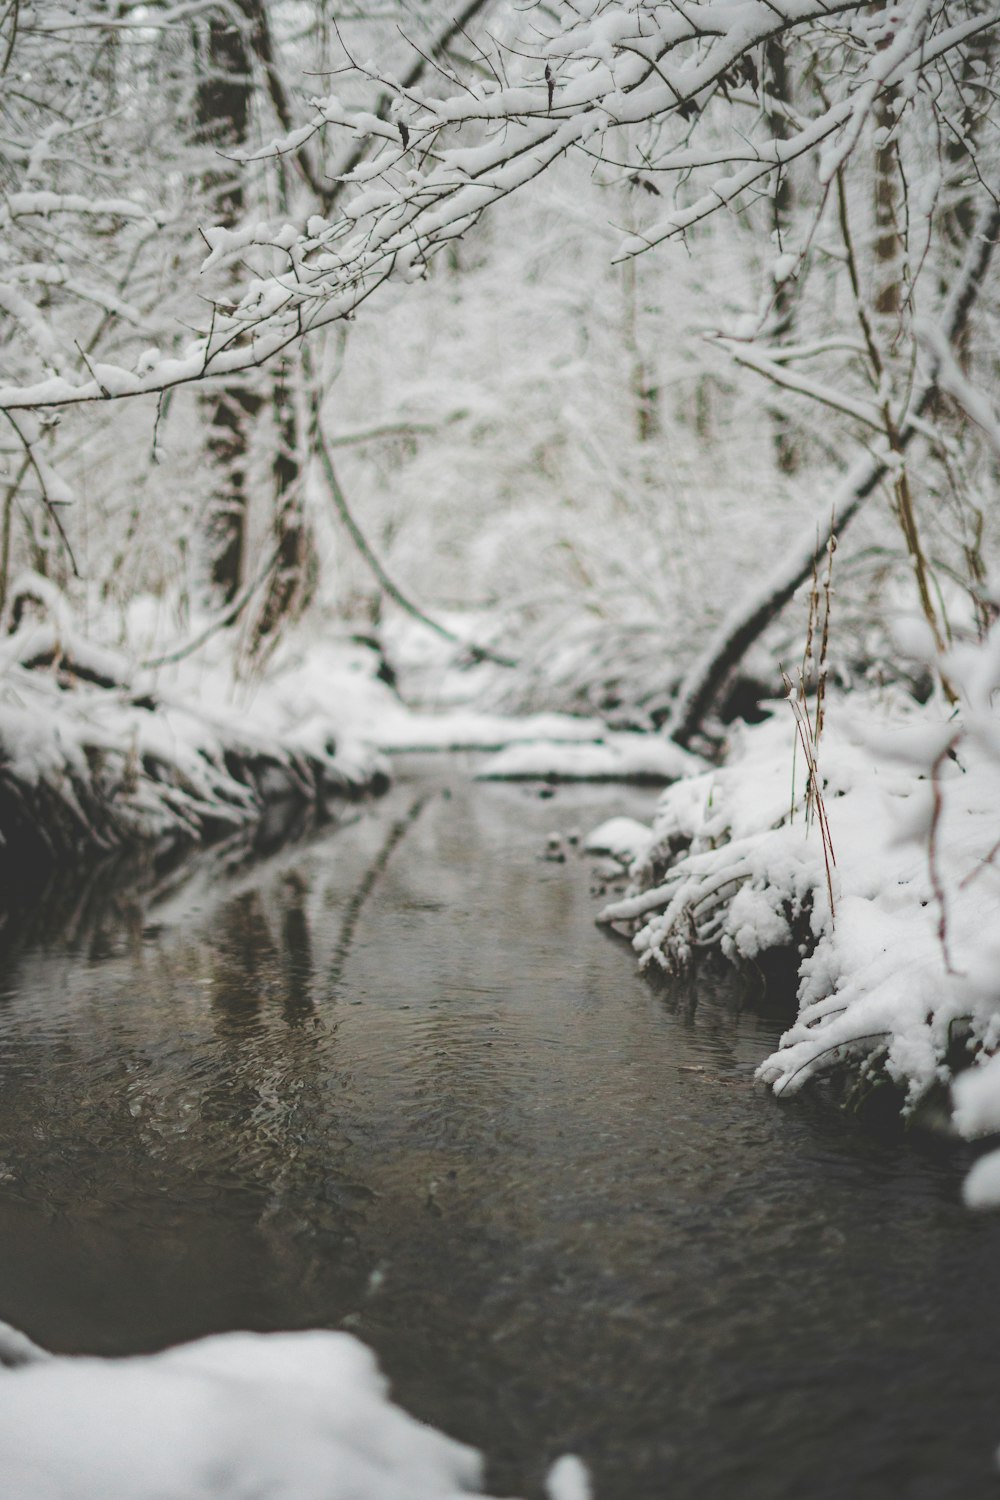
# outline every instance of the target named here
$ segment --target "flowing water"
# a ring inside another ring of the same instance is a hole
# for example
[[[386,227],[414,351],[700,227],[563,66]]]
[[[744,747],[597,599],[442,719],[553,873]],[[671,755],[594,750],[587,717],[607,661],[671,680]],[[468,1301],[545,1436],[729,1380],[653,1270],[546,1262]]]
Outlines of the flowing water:
[[[223,1328],[347,1327],[375,1347],[404,1406],[487,1452],[493,1489],[537,1497],[546,1462],[569,1449],[589,1461],[600,1500],[972,1500],[1000,1495],[992,1453],[1000,1437],[1000,1221],[967,1215],[958,1197],[967,1155],[942,1142],[875,1139],[816,1099],[779,1105],[751,1081],[782,1026],[729,976],[657,991],[637,976],[628,948],[595,929],[594,860],[572,852],[564,864],[544,859],[547,834],[587,828],[618,810],[649,817],[656,794],[615,788],[560,789],[550,800],[525,787],[473,784],[456,761],[429,774],[419,766],[381,802],[351,814],[340,827],[249,867],[211,855],[185,884],[150,899],[119,887],[26,918],[11,911],[0,957],[0,1315],[61,1351],[132,1352]]]

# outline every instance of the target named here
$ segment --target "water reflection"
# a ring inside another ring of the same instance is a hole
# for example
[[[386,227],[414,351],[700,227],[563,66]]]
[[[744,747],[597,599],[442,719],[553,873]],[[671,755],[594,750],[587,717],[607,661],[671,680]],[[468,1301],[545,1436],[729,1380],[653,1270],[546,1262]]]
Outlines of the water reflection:
[[[1000,1244],[994,1222],[969,1219],[956,1201],[960,1164],[938,1145],[874,1140],[813,1104],[780,1108],[752,1086],[753,1065],[772,1044],[778,1021],[747,1008],[729,977],[656,993],[634,975],[628,953],[593,929],[589,863],[546,864],[545,837],[623,810],[648,815],[651,794],[565,789],[547,803],[520,787],[465,785],[406,784],[336,833],[251,866],[210,858],[185,885],[172,876],[150,896],[89,893],[63,912],[53,940],[7,927],[0,1015],[0,1313],[58,1348],[129,1351],[223,1327],[348,1326],[374,1344],[408,1407],[490,1452],[493,1488],[536,1494],[545,1461],[571,1447],[593,1462],[603,1500],[745,1500],[995,1496],[990,1450],[1000,1431],[994,1372],[1000,1322],[991,1288]]]

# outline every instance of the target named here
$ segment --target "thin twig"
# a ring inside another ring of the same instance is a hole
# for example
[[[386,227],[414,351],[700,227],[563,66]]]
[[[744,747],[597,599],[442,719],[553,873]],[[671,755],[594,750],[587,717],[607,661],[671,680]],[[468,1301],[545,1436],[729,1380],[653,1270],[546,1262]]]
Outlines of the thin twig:
[[[938,910],[937,934],[946,971],[951,976],[958,977],[960,972],[955,969],[952,963],[948,935],[948,911],[945,891],[938,860],[938,837],[943,808],[940,774],[944,762],[953,754],[958,735],[947,744],[934,761],[931,772],[931,782],[933,805],[927,847],[929,876]]]

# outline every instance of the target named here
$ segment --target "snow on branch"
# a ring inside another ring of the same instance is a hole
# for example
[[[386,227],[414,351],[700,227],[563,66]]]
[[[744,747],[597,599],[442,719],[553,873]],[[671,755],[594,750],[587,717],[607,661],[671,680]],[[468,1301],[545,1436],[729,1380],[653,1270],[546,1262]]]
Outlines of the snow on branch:
[[[109,215],[123,218],[152,219],[156,217],[148,207],[124,198],[91,198],[78,194],[67,194],[48,191],[23,191],[9,194],[6,199],[6,205],[11,219],[33,216],[48,217],[61,213],[69,213],[93,216]]]
[[[737,362],[765,376],[777,385],[807,397],[851,417],[877,432],[883,432],[884,425],[879,408],[874,401],[865,401],[802,374],[788,370],[785,359],[773,357],[772,352],[756,349],[736,339],[717,336],[715,342],[727,350]],[[785,351],[775,351],[780,357]]]
[[[712,0],[652,9],[641,0],[570,5],[567,0],[553,11],[532,8],[526,39],[490,41],[457,92],[443,98],[412,69],[402,79],[348,58],[347,73],[379,88],[378,113],[360,109],[331,93],[313,100],[311,117],[244,160],[299,152],[316,136],[338,135],[354,143],[333,193],[302,221],[205,229],[205,271],[236,261],[244,278],[236,303],[215,299],[210,326],[185,347],[136,368],[76,361],[70,374],[52,361],[38,378],[0,388],[0,408],[43,407],[134,396],[258,368],[312,332],[353,316],[387,281],[422,278],[429,260],[490,210],[576,149],[618,168],[672,176],[683,195],[667,215],[629,235],[620,253],[630,257],[687,231],[722,208],[738,205],[795,160],[824,151],[823,170],[837,171],[853,151],[874,101],[894,89],[904,96],[1000,19],[969,7],[959,21],[944,0],[920,0],[901,18],[897,7],[870,17],[848,0]],[[788,132],[771,136],[754,57],[767,44],[800,42],[831,59],[815,116],[785,120]],[[46,193],[20,193],[7,200],[15,214],[141,211],[118,200],[73,201]],[[759,116],[749,133],[744,127],[746,98],[758,98]],[[632,142],[637,126],[646,133],[642,147]],[[737,104],[731,92],[746,85]]]
[[[55,35],[91,31],[108,32],[138,30],[144,32],[163,30],[206,14],[228,14],[237,25],[244,18],[234,0],[185,0],[187,2],[169,6],[132,5],[132,14],[93,12],[75,15],[67,9],[62,9],[50,17],[35,17],[31,19],[30,30],[37,35]]]

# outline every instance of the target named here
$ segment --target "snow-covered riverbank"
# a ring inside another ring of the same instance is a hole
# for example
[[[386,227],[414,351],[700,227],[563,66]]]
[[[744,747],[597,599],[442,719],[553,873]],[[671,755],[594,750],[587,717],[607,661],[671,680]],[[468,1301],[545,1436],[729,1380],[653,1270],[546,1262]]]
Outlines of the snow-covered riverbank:
[[[328,714],[290,714],[273,692],[261,691],[249,707],[234,702],[234,678],[220,667],[208,675],[195,669],[162,683],[150,670],[136,670],[125,654],[94,646],[63,619],[51,615],[26,621],[0,648],[0,834],[4,863],[10,868],[57,865],[129,847],[163,848],[210,841],[249,829],[276,803],[309,807],[321,816],[328,800],[377,791],[388,785],[388,766],[376,750],[348,734],[334,702]]]
[[[363,1350],[356,1346],[349,1360],[345,1357],[343,1382],[328,1379],[324,1339],[330,1334],[300,1341],[258,1341],[243,1334],[214,1348],[202,1346],[127,1363],[100,1361],[57,1361],[55,1369],[25,1369],[0,1374],[0,1381],[7,1381],[11,1410],[23,1415],[21,1426],[12,1434],[10,1451],[23,1466],[31,1483],[49,1460],[52,1411],[64,1414],[61,1419],[67,1432],[78,1418],[88,1438],[81,1455],[65,1441],[56,1460],[65,1489],[54,1491],[76,1500],[101,1500],[116,1493],[107,1478],[108,1471],[130,1500],[141,1492],[137,1474],[144,1476],[147,1455],[155,1459],[156,1481],[175,1476],[177,1494],[192,1489],[188,1463],[197,1464],[207,1457],[219,1465],[221,1491],[230,1500],[241,1493],[237,1483],[270,1483],[278,1466],[278,1476],[271,1488],[279,1494],[287,1448],[295,1448],[291,1458],[296,1476],[308,1475],[308,1464],[316,1464],[325,1484],[328,1467],[340,1473],[359,1475],[365,1497],[420,1493],[417,1481],[423,1471],[409,1466],[419,1437],[392,1408]],[[699,771],[696,766],[687,781],[678,783],[665,794],[657,826],[662,838],[664,808],[674,807],[676,823],[698,838],[704,854],[719,856],[719,876],[739,858],[761,861],[740,887],[745,907],[741,924],[736,906],[726,908],[728,926],[724,935],[731,940],[730,956],[750,956],[755,933],[763,948],[769,938],[767,911],[770,909],[776,931],[780,917],[786,932],[813,946],[817,953],[824,942],[839,941],[841,910],[846,905],[847,855],[852,848],[859,864],[851,878],[855,886],[863,875],[862,852],[867,844],[878,854],[879,866],[870,873],[872,889],[866,900],[886,893],[893,868],[887,854],[890,833],[904,835],[901,846],[913,856],[912,892],[907,888],[902,906],[918,891],[926,818],[923,825],[915,816],[921,805],[921,788],[928,787],[918,764],[900,770],[899,756],[907,747],[912,758],[919,752],[924,761],[930,743],[926,714],[901,709],[885,715],[879,735],[875,735],[873,706],[865,703],[851,727],[840,703],[830,706],[829,734],[820,746],[834,847],[841,865],[834,893],[837,907],[836,922],[824,924],[821,900],[826,890],[822,848],[815,830],[806,833],[799,813],[788,826],[789,799],[791,794],[791,748],[788,707],[778,704],[771,723],[736,737],[729,764],[715,771]],[[726,1096],[740,1099],[750,1119],[795,1130],[802,1113],[770,1110],[765,1098],[746,1087],[735,1091],[731,1079],[722,1081],[714,1098],[712,1072],[699,1067],[684,1067],[676,1051],[650,1060],[647,1049],[633,1035],[620,1047],[627,1072],[621,1085],[613,1084],[613,1098],[621,1096],[626,1114],[646,1117],[650,1143],[664,1146],[664,1157],[636,1148],[635,1155],[649,1162],[652,1177],[663,1174],[663,1192],[651,1194],[651,1238],[637,1248],[646,1261],[649,1245],[669,1244],[669,1278],[677,1278],[679,1244],[697,1242],[698,1268],[685,1287],[700,1284],[700,1278],[717,1294],[714,1274],[706,1273],[701,1258],[707,1252],[696,1232],[706,1222],[733,1215],[732,1183],[738,1171],[719,1142],[727,1138],[723,1101]],[[568,970],[567,992],[572,997],[586,967],[586,1010],[600,1018],[607,1042],[599,1056],[599,1069],[618,1044],[620,1028],[629,1026],[637,1014],[659,1018],[667,1009],[642,997],[638,1006],[631,1006],[615,976],[598,970],[591,949],[604,949],[607,963],[617,969],[630,967],[627,955],[616,951],[616,946],[586,939],[587,910],[572,942],[560,937],[545,907],[541,907],[539,952],[550,954],[553,972]],[[294,1140],[303,1118],[301,1103],[287,1116],[288,1133],[273,1133],[274,1121],[283,1119],[280,1094],[276,1102],[274,1062],[285,1058],[286,1038],[299,1035],[283,1014],[276,994],[263,1001],[261,1036],[275,1042],[273,1050],[265,1041],[259,1075],[254,1072],[251,1034],[236,1028],[230,1011],[223,1041],[231,1056],[237,1057],[243,1085],[257,1091],[274,1161],[283,1168],[285,1160],[294,1160],[286,1145]],[[540,975],[537,960],[528,969],[528,983],[522,987],[515,977],[511,936],[515,922],[504,916],[501,907],[489,899],[473,918],[472,930],[477,934],[471,952],[478,973],[491,968],[502,984],[523,999],[525,1015],[535,1019],[551,1003],[551,986]],[[563,872],[542,864],[543,833],[550,826],[586,828],[587,824],[576,819],[569,824],[571,795],[558,790],[553,801],[540,799],[526,789],[481,787],[476,794],[496,798],[513,825],[524,820],[518,809],[530,808],[541,819],[529,859],[543,872],[546,888],[556,905],[561,905]],[[311,971],[332,988],[330,948],[322,949],[318,913],[325,910],[329,924],[339,909],[325,899],[309,898],[301,882],[284,881],[270,888],[283,890],[287,908],[264,897],[260,904],[264,920],[273,927],[277,953],[292,952],[289,934],[296,930],[280,913],[293,909],[306,915],[316,948],[310,958]],[[686,1117],[684,1110],[673,1109],[666,1091],[663,1074],[675,1071],[694,1096],[691,1116],[700,1135],[713,1120],[712,1152],[716,1162],[725,1159],[724,1182],[708,1157],[704,1169],[692,1170],[690,1162],[683,1159],[678,1175],[672,1176],[666,1157],[673,1154],[678,1143],[670,1140],[671,1118]],[[454,850],[429,834],[417,864],[421,872],[419,889],[431,904],[444,905],[449,892],[459,887],[483,892],[485,860],[478,857],[464,874],[451,865],[437,865],[430,851],[448,848],[447,860],[454,857]],[[164,1109],[164,1076],[158,1065],[149,1078],[130,1078],[128,1098],[138,1108],[135,1115],[124,1111],[126,1121],[140,1121],[136,1128],[159,1152],[169,1112]],[[561,1129],[566,1118],[560,1113],[560,1093],[553,1096],[554,1081],[565,1092],[581,1093],[579,1085],[570,1089],[580,1019],[574,1003],[568,1045],[553,1045],[554,1038],[545,1030],[545,1056],[551,1059],[551,1080],[545,1095],[551,1115],[558,1116]],[[368,1004],[353,1007],[338,985],[336,1025],[331,1013],[330,1046],[335,1047],[336,1067],[343,1070],[347,1028],[352,1024],[359,1037],[372,1029],[372,1011]],[[332,657],[327,662],[327,675],[317,671],[315,655],[303,659],[294,692],[290,673],[281,674],[286,703],[309,709],[309,681],[316,693],[329,690],[334,679]],[[441,1469],[433,1471],[433,1483],[439,1486],[426,1490],[435,1497],[462,1493],[457,1452],[442,1440],[435,1446],[434,1435],[426,1432],[427,1453],[436,1452]],[[739,1259],[745,1246],[745,1233],[752,1235],[766,1222],[774,1235],[767,1208],[761,1209],[761,1196],[748,1188],[743,1176],[743,1191],[753,1210],[745,1221],[739,1220],[739,1232],[730,1236],[724,1259]],[[176,1027],[175,999],[186,1007],[187,1025],[199,1004],[206,1013],[206,1027],[212,1026],[207,987],[202,1000],[194,1000],[186,989],[175,996],[169,979],[162,990],[163,1001],[157,1009],[170,1033]],[[372,947],[400,953],[405,948],[407,966],[413,964],[412,933],[405,932],[406,944],[394,941],[384,916],[372,917]],[[604,849],[622,851],[640,837],[640,824],[622,822],[606,827],[598,845]],[[305,1028],[305,1040],[297,1052],[293,1042],[286,1057],[290,1076],[297,1081],[318,1046],[312,1028]],[[549,1486],[556,1500],[575,1500],[585,1493],[581,1471],[564,1466],[555,1475],[563,1489]],[[431,992],[448,983],[448,963],[433,940],[428,942],[426,965]],[[633,1095],[630,1071],[640,1056],[652,1077],[653,1091],[641,1105]],[[972,756],[957,747],[965,771],[959,773],[953,761],[942,778],[942,795],[947,798],[953,782],[961,791],[971,773]],[[673,1221],[664,1220],[661,1209],[670,1202],[677,1209],[678,1183],[690,1181],[695,1217],[680,1211]],[[197,1110],[180,1115],[181,1125],[175,1140],[179,1156],[192,1155],[197,1131],[191,1133]],[[637,1300],[634,1279],[620,1268],[613,1280],[607,1282],[607,1293],[619,1318],[617,1288],[626,1286],[631,1307]],[[524,1033],[520,1028],[514,1033],[515,1051],[500,1055],[498,1077],[507,1080],[512,1057],[524,1068]],[[493,873],[497,881],[515,891],[532,891],[523,875],[512,874],[501,860]],[[609,1146],[603,1133],[593,1144],[594,1154],[611,1160],[613,1178],[619,1171],[618,1163],[630,1158]],[[440,1224],[442,1243],[454,1242],[455,1224],[450,1215],[450,1199],[441,1219],[432,1210],[425,1210],[428,1221]],[[247,967],[237,967],[232,992],[242,997],[255,994],[254,979]],[[569,763],[577,746],[565,744],[562,750],[548,749],[545,776],[555,769],[560,753]],[[87,1465],[114,1463],[122,1456],[137,1467],[123,1471],[100,1469],[95,1482]],[[450,1104],[450,1117],[454,1119],[465,1151],[467,1110]],[[784,1182],[789,1157],[780,1153],[768,1164],[769,1175]],[[492,933],[505,950],[496,963],[489,963],[489,943],[484,951],[482,935]],[[686,1390],[683,1380],[663,1381],[662,1392],[672,1412],[675,1410],[674,1391]],[[131,1039],[141,1034],[129,1032],[125,1045],[142,1055],[159,1055],[147,1035],[139,1048]],[[777,884],[783,878],[787,893],[794,878],[793,894],[802,897],[787,908],[777,899]],[[760,839],[760,848],[742,852],[732,844],[723,845],[730,832],[750,842]],[[657,1300],[652,1318],[652,1340],[662,1343],[662,1303]],[[759,1359],[748,1359],[747,1392],[756,1392],[760,1369]],[[485,1043],[497,1053],[496,1015],[487,1001],[489,1032]],[[748,1049],[750,1058],[770,1047],[771,1031],[755,1035],[755,1044]],[[232,1075],[221,1069],[222,1092],[239,1109],[240,1099],[231,1088]],[[400,905],[399,867],[385,896],[391,907]],[[816,1223],[825,1224],[826,1218],[808,1219],[796,1246],[812,1241]],[[359,967],[367,987],[372,985],[372,955],[361,953]],[[756,1306],[751,1318],[753,1326],[762,1326],[767,1347],[771,1325]],[[630,1206],[619,1221],[608,1215],[613,1239],[623,1233],[620,1224],[630,1224]],[[560,1436],[558,1446],[546,1450],[547,1455],[578,1445],[575,1435]],[[819,1178],[818,1197],[837,1197],[837,1185]],[[761,1139],[755,1128],[744,1143],[748,1152],[760,1153]],[[127,1416],[126,1432],[137,1434],[137,1441],[121,1449],[122,1415]],[[93,1067],[84,1067],[85,1058],[76,1058],[81,1076],[88,1076],[90,1093],[95,1088]],[[754,1307],[752,1279],[735,1305]],[[96,1029],[88,1007],[76,996],[77,1010],[85,1014],[88,1034]],[[477,1100],[485,1090],[482,1074],[476,1070],[471,1087]],[[292,1098],[312,1108],[316,1096],[296,1090]],[[164,1428],[168,1428],[169,1452],[165,1459],[158,1458]],[[631,1324],[624,1334],[628,1361],[634,1358]],[[393,1087],[388,1094],[393,1117],[399,1112],[399,1094]],[[597,1494],[614,1494],[614,1484],[603,1480],[594,1486]],[[115,1202],[124,1189],[117,1171],[109,1174],[114,1183]],[[312,1186],[317,1175],[300,1162],[300,1175]],[[492,1214],[476,1207],[477,1222],[496,1223]],[[323,1161],[337,1157],[324,1140],[319,1143]],[[190,1433],[185,1425],[193,1396],[196,1420]],[[22,1430],[37,1439],[40,1451],[21,1441]],[[535,1140],[537,1124],[533,1113],[528,1118],[528,1138]],[[384,1132],[372,1134],[379,1154],[384,1154]],[[821,1260],[815,1271],[817,1278],[825,1278],[830,1262]],[[419,1007],[406,1006],[399,1015],[409,1017],[422,1015]],[[749,1083],[751,1063],[744,1052],[743,1084]],[[389,829],[389,803],[376,812]],[[231,1139],[229,1122],[215,1123],[223,1137]],[[496,1278],[496,1261],[490,1256],[487,1261],[487,1276]],[[139,1026],[138,1005],[131,1007],[129,1025]],[[451,1419],[433,1414],[436,1425],[449,1429]],[[496,1117],[491,1106],[486,1129],[496,1132]],[[358,1079],[370,1079],[363,1065],[351,1069]],[[241,1141],[238,1150],[240,1160],[254,1157]],[[629,1185],[627,1202],[639,1201],[642,1195]],[[572,1243],[577,1218],[570,1215],[567,1233]],[[697,1344],[704,1333],[695,1320],[691,1330]],[[371,1426],[365,1428],[363,1453],[359,1425],[370,1417]],[[603,792],[609,812],[618,794]],[[656,872],[658,885],[667,884],[669,871]],[[705,1208],[714,1191],[720,1211]],[[474,1433],[471,1438],[489,1451],[489,1441]],[[327,931],[327,944],[339,942],[336,931]],[[586,1177],[585,1197],[594,1194],[589,1174]],[[461,1471],[472,1476],[472,1455],[461,1461],[470,1465]],[[584,870],[576,869],[577,885],[585,885]],[[852,1067],[862,1054],[844,1053]],[[586,1065],[585,1078],[595,1078],[592,1061]],[[339,705],[345,711],[349,693],[346,686]],[[176,1201],[170,1192],[158,1194],[166,1203]],[[204,972],[186,959],[191,975]],[[508,1488],[523,1493],[520,1481],[510,1482]],[[283,1319],[287,1327],[301,1326],[293,1317]],[[344,1174],[348,1181],[368,1181],[354,1176],[353,1170]],[[442,799],[441,806],[455,807],[455,798]],[[297,1384],[304,1385],[309,1396],[298,1397]],[[103,1122],[107,1111],[100,1107],[94,1117]],[[951,734],[951,726],[941,720],[941,733]],[[284,1425],[276,1435],[271,1415]],[[753,1420],[753,1442],[759,1441],[756,1418]],[[708,1005],[698,1001],[703,1023]],[[520,1163],[513,1164],[512,1175],[521,1177]],[[393,796],[402,798],[409,791],[404,785]],[[454,920],[447,909],[442,914],[442,923]],[[64,1035],[57,1023],[53,1030],[64,1044]],[[505,1375],[498,1377],[497,1390],[503,1392]],[[336,1118],[343,1119],[342,1103],[336,1105]],[[89,1183],[85,1188],[88,1203],[94,1197]],[[788,835],[786,848],[781,847],[782,828]],[[859,1212],[853,1201],[847,1210],[849,1216]],[[979,794],[990,791],[985,782],[979,782]],[[836,1119],[827,1122],[831,1130],[839,1129]],[[514,1256],[521,1254],[519,1242],[512,1247]],[[932,911],[929,932],[936,935]],[[566,1220],[565,1205],[558,1207],[558,1213]],[[582,1435],[579,1450],[588,1454]],[[534,1440],[524,1447],[539,1451]],[[320,857],[320,866],[336,862]],[[589,1229],[584,1238],[591,1254]],[[837,1248],[822,1253],[841,1256]],[[288,1213],[288,1222],[297,1222],[295,1214]],[[29,1316],[23,1323],[35,1331]],[[212,1420],[205,1422],[206,1403]],[[302,1494],[309,1492],[302,1476]],[[95,983],[107,987],[99,974]],[[418,1211],[422,1196],[413,1199]],[[672,1222],[674,1229],[665,1231],[665,1223]],[[957,813],[963,802],[952,802]],[[546,1265],[554,1260],[549,1248]],[[883,821],[873,821],[876,809]],[[941,823],[942,840],[948,825]],[[196,1036],[198,1057],[203,1052]],[[797,1200],[794,1213],[803,1212]],[[250,944],[250,952],[264,951]],[[6,1315],[19,1319],[14,1309]],[[925,884],[921,900],[929,895]],[[407,1402],[404,1389],[398,1399]],[[449,881],[442,872],[450,867]],[[25,1496],[33,1494],[29,1482]],[[398,1435],[401,1446],[392,1446]]]
[[[1000,890],[994,810],[1000,801],[1000,764],[974,678],[985,657],[952,663],[971,706],[963,721],[899,695],[858,694],[831,703],[818,755],[824,816],[806,816],[806,770],[792,712],[781,703],[763,724],[734,733],[725,764],[711,769],[663,737],[613,734],[597,721],[548,714],[518,720],[476,711],[458,702],[453,682],[442,713],[412,712],[379,673],[379,658],[367,645],[306,635],[286,642],[268,671],[240,681],[233,640],[218,634],[191,653],[158,655],[150,637],[143,658],[93,645],[76,627],[59,596],[29,578],[23,594],[33,604],[0,651],[1,695],[0,827],[8,862],[29,856],[49,862],[129,846],[161,848],[217,839],[250,828],[276,803],[306,806],[322,815],[327,799],[385,788],[392,752],[409,749],[507,746],[479,774],[544,780],[680,778],[664,793],[646,851],[631,866],[631,888],[600,917],[630,934],[643,967],[673,971],[712,947],[736,962],[752,962],[775,950],[794,950],[798,961],[798,1016],[759,1073],[777,1094],[791,1094],[821,1074],[846,1079],[856,1100],[890,1084],[908,1113],[952,1104],[947,1090],[954,1075],[993,1054],[1000,1038],[995,919]],[[957,1117],[966,1133],[983,1133],[995,1125],[978,1096]]]
[[[857,696],[831,704],[818,758],[830,841],[828,867],[819,817],[805,818],[806,776],[792,713],[783,705],[762,725],[740,729],[724,766],[674,784],[662,796],[648,849],[632,866],[629,892],[605,908],[599,919],[629,932],[643,968],[675,971],[713,947],[736,962],[753,962],[774,950],[793,949],[799,957],[798,1016],[771,1057],[762,1060],[759,1076],[780,1095],[792,1094],[820,1075],[847,1077],[856,1100],[887,1084],[897,1091],[907,1114],[948,1102],[947,1087],[955,1075],[994,1052],[1000,1039],[1000,1010],[996,809],[1000,799],[1000,764],[981,736],[962,735],[942,710]],[[986,1129],[982,1111],[968,1108],[958,1121],[971,1135]]]

